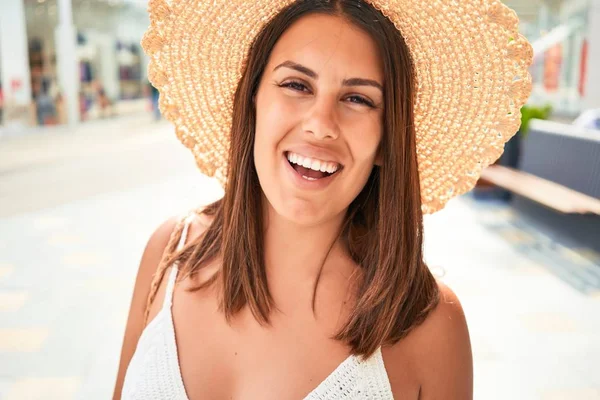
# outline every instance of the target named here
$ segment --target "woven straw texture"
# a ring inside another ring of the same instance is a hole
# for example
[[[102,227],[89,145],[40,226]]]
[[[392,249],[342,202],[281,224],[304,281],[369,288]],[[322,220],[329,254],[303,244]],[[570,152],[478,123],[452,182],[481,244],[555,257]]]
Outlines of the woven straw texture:
[[[531,93],[531,79],[528,69],[534,56],[530,44],[518,31],[517,14],[497,0],[366,0],[391,20],[405,38],[415,63],[417,78],[415,121],[423,213],[429,214],[442,209],[448,200],[473,188],[483,169],[498,159],[504,150],[504,145],[520,127],[520,109]],[[178,137],[193,153],[200,171],[225,183],[234,94],[252,41],[266,23],[293,0],[149,0],[150,24],[141,44],[150,59],[148,71],[150,81],[160,90],[160,108],[165,117],[174,123]]]

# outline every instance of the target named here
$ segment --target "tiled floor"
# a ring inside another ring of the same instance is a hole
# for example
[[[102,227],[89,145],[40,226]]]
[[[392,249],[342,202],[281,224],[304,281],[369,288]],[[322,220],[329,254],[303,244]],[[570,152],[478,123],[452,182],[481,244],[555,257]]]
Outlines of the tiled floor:
[[[546,251],[537,244],[545,235],[530,228],[522,232],[511,220],[520,218],[501,205],[475,206],[469,195],[454,202],[440,214],[427,217],[426,238],[428,245],[426,249],[431,262],[445,266],[446,270],[445,280],[459,296],[466,311],[471,333],[475,360],[475,399],[569,399],[589,398],[599,399],[600,377],[595,366],[600,358],[600,303],[593,273],[584,286],[576,287],[568,276],[556,274],[557,266],[563,271],[571,271],[581,267],[581,259],[575,261],[569,257],[559,257],[560,252]],[[600,264],[595,264],[596,272],[600,271]]]
[[[0,219],[0,400],[69,399],[107,399],[111,397],[125,321],[138,262],[149,234],[168,216],[187,211],[197,204],[192,198],[203,202],[218,189],[214,182],[208,182],[197,174],[125,192],[106,195],[42,211]]]

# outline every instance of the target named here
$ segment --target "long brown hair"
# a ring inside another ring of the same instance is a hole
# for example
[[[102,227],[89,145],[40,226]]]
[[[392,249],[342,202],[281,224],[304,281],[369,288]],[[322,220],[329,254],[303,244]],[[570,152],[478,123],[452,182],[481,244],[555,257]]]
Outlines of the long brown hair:
[[[254,99],[271,51],[279,38],[290,25],[305,15],[316,13],[340,16],[366,31],[378,45],[383,58],[385,107],[381,145],[382,166],[375,166],[364,188],[349,207],[341,234],[350,255],[361,271],[354,308],[345,324],[334,338],[351,345],[353,354],[369,357],[381,344],[393,344],[407,335],[410,330],[422,322],[439,301],[438,286],[423,259],[423,229],[414,119],[415,74],[409,50],[399,31],[383,14],[363,0],[300,0],[287,7],[271,20],[257,36],[249,52],[243,74],[235,93],[227,178],[224,197],[201,210],[213,220],[202,236],[188,243],[181,252],[173,252],[181,230],[181,224],[173,236],[152,288],[150,303],[167,266],[179,262],[182,278],[193,277],[199,269],[216,259],[222,263],[219,272],[195,290],[199,290],[218,281],[221,309],[228,321],[246,305],[261,324],[268,324],[270,314],[275,305],[268,288],[264,257],[262,210],[262,195],[253,157],[256,112]]]

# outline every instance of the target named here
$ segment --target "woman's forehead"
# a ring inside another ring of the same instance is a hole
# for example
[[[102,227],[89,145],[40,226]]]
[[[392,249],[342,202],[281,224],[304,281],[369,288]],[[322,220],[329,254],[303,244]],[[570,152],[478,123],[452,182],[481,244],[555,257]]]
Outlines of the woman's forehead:
[[[280,38],[272,51],[269,64],[273,67],[288,60],[301,64],[315,71],[320,76],[335,75],[344,78],[349,76],[383,80],[383,69],[378,46],[369,34],[342,17],[320,14],[311,14],[300,19],[289,27]]]

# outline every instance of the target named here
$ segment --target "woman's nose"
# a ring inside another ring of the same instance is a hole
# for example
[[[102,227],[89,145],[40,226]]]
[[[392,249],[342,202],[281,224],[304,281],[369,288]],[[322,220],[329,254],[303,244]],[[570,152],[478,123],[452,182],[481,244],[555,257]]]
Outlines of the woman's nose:
[[[323,140],[327,139],[334,140],[339,137],[339,126],[336,113],[337,100],[323,99],[323,100],[315,102],[308,112],[302,127],[304,132],[312,134],[316,139]]]

